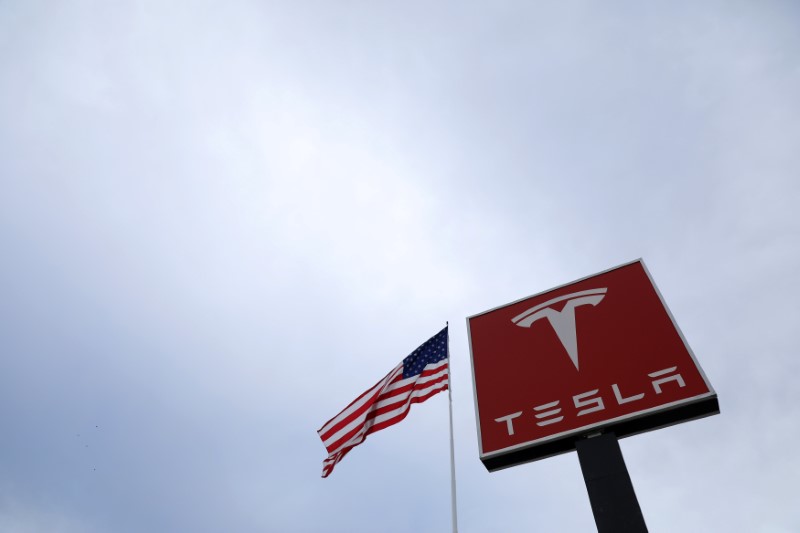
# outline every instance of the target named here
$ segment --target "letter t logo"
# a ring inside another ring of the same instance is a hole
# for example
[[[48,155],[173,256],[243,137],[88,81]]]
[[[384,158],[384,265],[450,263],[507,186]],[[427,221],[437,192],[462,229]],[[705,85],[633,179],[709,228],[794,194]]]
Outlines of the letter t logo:
[[[599,288],[573,293],[558,297],[533,307],[512,319],[517,326],[529,328],[536,320],[546,318],[553,328],[577,370],[579,370],[575,312],[575,308],[582,305],[590,305],[595,306],[602,301],[608,288]],[[561,311],[558,311],[549,306],[567,300]]]

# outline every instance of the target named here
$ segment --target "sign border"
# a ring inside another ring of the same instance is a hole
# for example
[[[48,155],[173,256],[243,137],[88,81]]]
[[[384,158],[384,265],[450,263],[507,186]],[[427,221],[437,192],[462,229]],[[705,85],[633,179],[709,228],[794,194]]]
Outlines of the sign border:
[[[592,433],[606,429],[613,431],[621,438],[658,429],[679,423],[718,414],[719,410],[717,395],[681,330],[642,258],[628,262],[513,301],[467,317],[466,322],[470,355],[470,363],[473,379],[473,394],[478,438],[479,458],[490,472],[568,452],[575,449],[575,441]],[[470,320],[512,305],[522,301],[549,293],[588,279],[636,264],[640,264],[654,289],[671,322],[702,378],[709,392],[688,398],[573,429],[538,439],[517,444],[488,453],[484,453],[481,433],[479,403],[474,368],[474,358],[470,325]]]

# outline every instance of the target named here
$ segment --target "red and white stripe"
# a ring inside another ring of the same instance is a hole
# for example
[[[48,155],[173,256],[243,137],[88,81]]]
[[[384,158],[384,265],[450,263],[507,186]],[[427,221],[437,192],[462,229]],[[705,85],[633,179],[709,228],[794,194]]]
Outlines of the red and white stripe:
[[[404,379],[402,375],[403,367],[402,362],[374,386],[362,394],[342,411],[321,427],[318,432],[329,454],[323,463],[322,478],[326,477],[332,472],[334,467],[351,449],[364,441],[368,435],[397,423],[407,417],[411,404],[420,403],[448,388],[448,358],[433,364],[427,365],[419,375]]]

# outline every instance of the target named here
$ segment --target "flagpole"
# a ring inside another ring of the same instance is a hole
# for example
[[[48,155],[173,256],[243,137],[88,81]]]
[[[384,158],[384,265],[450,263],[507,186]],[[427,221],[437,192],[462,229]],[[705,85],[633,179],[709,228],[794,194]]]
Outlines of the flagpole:
[[[453,424],[452,401],[452,388],[451,384],[452,362],[450,359],[449,344],[449,321],[445,323],[448,330],[447,354],[448,360],[448,393],[450,440],[450,455],[451,477],[451,502],[452,524],[452,533],[458,533],[457,523],[456,487],[455,472],[454,449]]]

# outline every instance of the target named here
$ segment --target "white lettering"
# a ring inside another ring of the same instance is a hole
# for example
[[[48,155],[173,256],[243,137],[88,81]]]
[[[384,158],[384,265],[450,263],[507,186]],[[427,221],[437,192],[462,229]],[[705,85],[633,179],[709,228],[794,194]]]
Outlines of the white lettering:
[[[620,392],[619,388],[617,384],[613,384],[612,387],[614,394],[618,404],[620,405],[642,399],[645,394],[641,393],[627,398],[623,398]]]
[[[676,381],[681,389],[685,386],[685,382],[680,374],[673,374],[663,378],[654,380],[652,384],[656,394],[661,394],[662,390],[661,385],[670,381]],[[676,371],[677,366],[647,374],[649,377],[654,378],[666,375]]]
[[[553,416],[561,413],[561,408],[556,408],[560,401],[556,401],[534,407],[534,411],[539,412],[534,416],[538,419],[546,419],[536,423],[539,426],[544,426],[559,422],[565,417],[561,416],[555,417]],[[549,417],[554,417],[554,418],[547,419]]]
[[[598,393],[600,389],[596,389],[573,396],[574,405],[577,409],[591,405],[596,405],[592,407],[578,411],[577,416],[580,416],[605,409],[602,397],[591,398],[586,401],[581,401],[585,398],[592,396]]]
[[[567,414],[578,417],[606,409],[604,401],[599,388],[572,396],[575,412],[567,407]],[[565,419],[565,412],[560,405],[560,401],[556,400],[533,407],[535,424],[540,427],[546,426],[560,422]],[[677,365],[647,374],[651,379],[651,383],[656,394],[661,394],[663,390],[662,385],[671,382],[676,382],[679,388],[684,388],[686,384],[681,374],[677,372]],[[622,393],[618,384],[614,383],[610,386],[618,406],[641,400],[647,393],[643,392],[626,397]],[[509,436],[515,435],[514,420],[523,415],[523,410],[494,419],[496,423],[504,423]]]
[[[495,419],[496,422],[501,422],[505,421],[506,422],[508,434],[509,436],[514,435],[514,431],[513,424],[512,420],[522,415],[522,411],[521,411]]]

